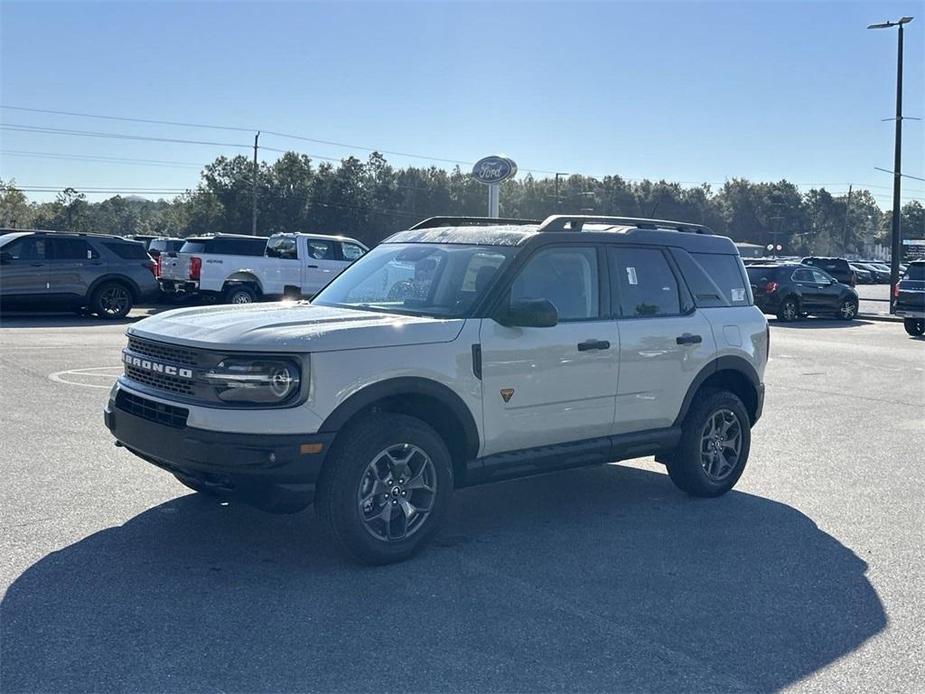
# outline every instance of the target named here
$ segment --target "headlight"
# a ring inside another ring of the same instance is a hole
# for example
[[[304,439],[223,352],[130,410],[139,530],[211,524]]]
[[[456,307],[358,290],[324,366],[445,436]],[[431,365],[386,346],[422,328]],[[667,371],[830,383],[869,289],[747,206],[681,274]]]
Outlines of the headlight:
[[[293,397],[300,390],[301,376],[299,366],[295,361],[283,358],[235,357],[225,359],[216,366],[204,374],[204,380],[214,387],[216,395],[222,401],[233,403],[281,404]]]

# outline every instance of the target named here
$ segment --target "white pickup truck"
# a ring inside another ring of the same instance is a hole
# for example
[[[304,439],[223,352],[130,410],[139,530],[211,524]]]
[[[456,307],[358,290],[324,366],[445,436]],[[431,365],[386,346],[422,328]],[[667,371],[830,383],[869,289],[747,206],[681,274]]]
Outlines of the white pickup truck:
[[[365,245],[351,238],[300,233],[284,233],[271,236],[267,239],[224,234],[189,239],[179,252],[167,254],[160,259],[158,280],[162,291],[168,295],[195,294],[219,298],[225,302],[237,304],[250,303],[258,299],[291,296],[311,297],[353,262],[369,250]]]

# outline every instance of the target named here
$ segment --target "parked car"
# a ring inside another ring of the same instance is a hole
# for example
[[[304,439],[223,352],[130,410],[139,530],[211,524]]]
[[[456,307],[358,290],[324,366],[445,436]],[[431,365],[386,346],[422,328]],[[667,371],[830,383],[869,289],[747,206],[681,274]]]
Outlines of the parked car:
[[[765,313],[776,315],[781,322],[793,321],[804,315],[831,315],[844,320],[852,320],[857,316],[859,303],[857,292],[852,288],[839,282],[827,273],[817,268],[800,264],[790,263],[778,265],[751,265],[746,268],[756,305]]]
[[[141,243],[113,236],[93,234],[43,231],[17,231],[0,235],[0,306],[2,310],[59,309],[88,310],[103,318],[116,319],[124,317],[135,304],[154,299],[158,293],[153,261]]]
[[[858,284],[870,284],[874,283],[874,276],[872,272],[858,263],[850,262],[849,266],[854,273]]]
[[[161,288],[167,293],[196,293],[206,297],[223,299],[225,303],[251,303],[259,298],[298,297],[311,297],[354,261],[366,253],[368,249],[363,244],[351,238],[299,233],[284,233],[261,239],[264,245],[259,256],[255,254],[245,257],[234,253],[234,248],[224,248],[223,243],[190,241],[178,253],[175,260],[166,260],[160,275]],[[253,237],[243,237],[250,241],[254,241]]]
[[[204,258],[207,265],[218,259],[223,264],[226,256],[234,256],[236,263],[241,262],[248,263],[252,258],[263,256],[266,249],[267,238],[243,235],[227,234],[217,234],[205,236],[187,238],[178,251],[165,252],[159,260],[158,279],[161,291],[172,298],[189,297],[198,294],[199,280]]]
[[[861,262],[860,265],[871,272],[874,277],[874,282],[880,284],[889,283],[890,277],[890,269],[888,266],[875,262]]]
[[[914,336],[921,336],[925,331],[925,260],[918,260],[910,263],[895,291],[895,314],[904,319],[904,326],[907,333]]]
[[[372,564],[403,560],[425,545],[440,528],[453,488],[563,468],[656,454],[679,489],[695,496],[716,497],[730,490],[746,468],[752,427],[762,414],[769,337],[768,321],[752,303],[743,264],[732,241],[695,224],[619,218],[553,216],[540,223],[525,224],[488,220],[433,218],[385,240],[326,286],[312,302],[179,309],[154,316],[130,327],[120,377],[105,408],[105,423],[122,446],[199,492],[242,499],[267,509],[294,511],[311,503],[335,542],[355,558]]]
[[[833,277],[839,282],[855,288],[857,282],[857,277],[855,272],[851,268],[847,260],[843,258],[821,257],[804,257],[800,262],[806,265],[811,265],[824,271]]]

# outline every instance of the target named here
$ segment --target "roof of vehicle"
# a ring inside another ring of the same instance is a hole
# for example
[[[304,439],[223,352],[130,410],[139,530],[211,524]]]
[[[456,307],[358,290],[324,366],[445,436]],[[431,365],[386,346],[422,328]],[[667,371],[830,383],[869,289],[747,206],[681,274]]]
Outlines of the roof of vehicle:
[[[720,253],[737,254],[738,250],[729,238],[714,235],[707,227],[691,223],[653,219],[572,215],[553,215],[540,222],[513,220],[495,220],[488,218],[430,218],[405,231],[399,232],[386,239],[383,243],[426,243],[518,246],[534,239],[562,242],[616,240],[626,242],[683,247],[688,250]]]
[[[205,241],[217,239],[232,239],[255,240],[261,240],[266,241],[268,237],[264,237],[240,234],[222,233],[217,233],[215,234],[206,234],[187,237],[181,240],[188,241]]]
[[[339,235],[321,234],[305,232],[280,232],[272,235],[274,236],[286,236],[301,237],[325,240],[333,240],[350,242],[364,245],[354,238],[343,235]]]
[[[51,230],[29,229],[0,229],[0,234],[5,235],[14,233],[20,236],[31,235],[48,235],[72,237],[82,237],[95,238],[118,241],[128,243],[142,243],[133,239],[111,234],[107,234],[95,232],[84,232]]]

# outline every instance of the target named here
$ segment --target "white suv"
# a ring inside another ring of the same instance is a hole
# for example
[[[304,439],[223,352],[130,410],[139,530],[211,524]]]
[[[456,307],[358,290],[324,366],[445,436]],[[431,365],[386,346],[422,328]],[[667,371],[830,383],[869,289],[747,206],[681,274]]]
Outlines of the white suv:
[[[695,496],[717,496],[729,490],[742,474],[749,452],[751,428],[761,415],[769,340],[767,321],[753,302],[747,276],[733,242],[695,224],[606,217],[553,216],[540,223],[434,217],[389,238],[330,283],[312,302],[178,309],[146,319],[129,327],[123,375],[112,389],[104,417],[117,442],[195,490],[244,500],[269,510],[294,511],[314,501],[318,514],[346,552],[365,562],[382,563],[405,559],[431,539],[444,518],[453,488],[549,470],[655,455],[678,487]]]

